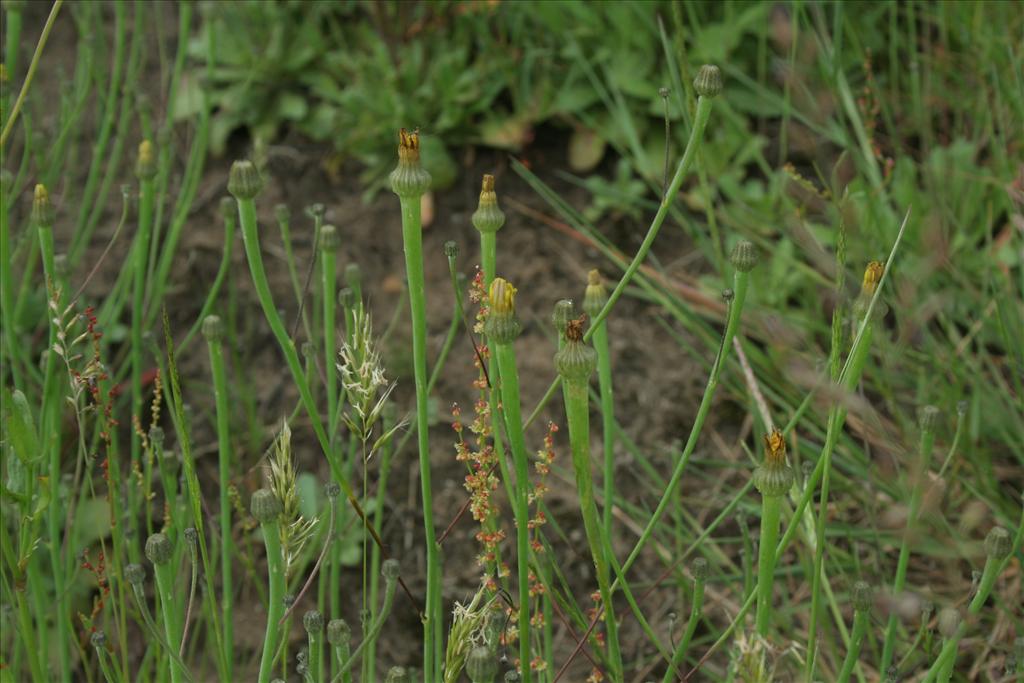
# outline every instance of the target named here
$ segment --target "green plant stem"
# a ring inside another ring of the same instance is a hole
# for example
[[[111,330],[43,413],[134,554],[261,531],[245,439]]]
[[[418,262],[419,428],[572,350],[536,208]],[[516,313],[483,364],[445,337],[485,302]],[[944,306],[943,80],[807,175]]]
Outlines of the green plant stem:
[[[4,124],[3,130],[0,134],[0,150],[2,150],[10,135],[32,83],[43,52],[64,0],[55,0],[42,31],[19,94]]]
[[[332,681],[334,683],[338,681],[349,672],[353,665],[362,655],[369,642],[374,642],[378,639],[383,626],[391,611],[397,587],[397,580],[387,580],[385,587],[385,592],[383,604],[376,619],[373,623],[358,647],[352,652]]]
[[[1024,541],[1024,505],[1021,506],[1021,517],[1011,545],[1012,552],[1006,557],[1000,560],[992,557],[987,558],[979,584],[978,589],[968,607],[969,616],[977,616],[987,600],[995,585],[995,581],[1012,558],[1019,553]],[[943,668],[949,663],[955,661],[959,641],[966,635],[969,619],[963,619],[952,637],[947,639],[924,679],[920,683],[933,683]]]
[[[333,478],[341,487],[350,505],[356,512],[362,524],[368,524],[365,514],[351,486],[340,465],[328,438],[294,344],[290,338],[275,306],[260,252],[255,203],[253,199],[238,199],[239,223],[251,276],[265,318],[283,354],[300,394],[301,402],[309,416],[316,437],[330,467]],[[383,548],[383,543],[377,533],[371,529],[371,535],[377,545]]]
[[[11,197],[8,193],[11,189],[5,181],[0,202],[0,265],[0,301],[4,340],[6,347],[7,368],[9,367],[13,387],[25,389],[21,375],[24,358],[17,340],[14,318],[15,303],[10,235],[9,213]],[[13,14],[17,14],[20,23],[20,12],[10,12],[9,17],[9,25]],[[8,25],[8,37],[12,34]],[[10,43],[7,48],[10,52]]]
[[[145,316],[144,309],[150,235],[152,228],[155,194],[155,181],[151,178],[140,180],[140,198],[138,220],[138,230],[132,252],[134,271],[131,328],[131,370],[132,416],[141,420],[143,405],[142,372],[144,343],[142,339]],[[132,429],[131,446],[131,463],[138,463],[141,451],[141,440],[138,434]]]
[[[617,624],[613,607],[609,567],[602,543],[602,533],[606,533],[607,529],[602,530],[594,499],[590,460],[589,405],[587,383],[564,379],[562,385],[569,432],[573,465],[585,530],[595,568],[604,610],[611,680],[622,680],[623,667],[617,632]],[[503,386],[505,378],[502,374]]]
[[[329,440],[333,441],[337,424],[337,408],[338,398],[336,365],[337,361],[336,342],[336,312],[337,294],[335,249],[325,249],[321,244],[321,267],[322,295],[325,386],[328,406],[328,432]]]
[[[666,671],[661,683],[669,683],[674,679],[676,671],[685,659],[685,655],[702,615],[705,581],[701,579],[695,579],[690,616],[682,638],[676,648],[672,658],[672,664]]]
[[[732,345],[732,340],[736,333],[744,304],[748,285],[749,273],[736,271],[734,278],[734,298],[729,307],[728,316],[721,346],[713,366],[692,427],[687,441],[662,496],[633,549],[622,566],[623,574],[628,571],[651,536],[653,531],[673,499],[674,491],[678,485],[695,448],[704,423],[710,410],[713,397],[718,384],[721,371]]]
[[[379,533],[383,522],[383,511],[391,465],[392,456],[395,450],[392,436],[381,447],[380,463],[378,468],[377,487],[373,517],[373,526]],[[372,610],[376,610],[379,594],[381,555],[379,547],[375,546],[371,550],[370,577],[370,590],[369,603]],[[376,642],[369,644],[364,661],[364,678],[368,681],[376,680],[375,675]],[[384,410],[382,415],[383,421],[383,428],[386,433],[394,427],[394,419],[390,414],[390,410]]]
[[[516,528],[519,603],[518,632],[522,682],[529,683],[532,679],[530,665],[531,660],[530,625],[529,562],[530,553],[529,532],[529,465],[520,411],[520,401],[518,375],[514,347],[510,344],[494,343],[493,350],[498,368],[502,408],[516,475],[516,481],[513,505]]]
[[[64,395],[57,371],[59,359],[54,347],[57,342],[58,327],[64,295],[60,292],[55,269],[53,231],[52,227],[39,225],[37,230],[45,277],[49,342],[44,375],[44,388],[40,427],[40,440],[49,459],[49,471],[50,493],[47,518],[49,539],[49,551],[55,592],[57,633],[61,643],[67,643],[69,635],[65,580],[60,554],[62,543],[62,522],[60,489],[61,471],[60,461],[61,441],[60,421]],[[69,648],[61,646],[59,659],[61,680],[69,680],[71,673],[70,653]]]
[[[428,383],[426,363],[426,321],[425,284],[423,268],[421,209],[420,198],[400,197],[402,229],[412,324],[414,373],[416,397],[416,423],[427,561],[427,581],[426,616],[424,620],[424,659],[423,670],[429,679],[439,680],[441,676],[440,668],[443,661],[443,618],[441,604],[441,565],[440,548],[436,542],[432,500],[428,407]]]
[[[272,674],[274,654],[281,637],[281,631],[279,623],[284,611],[285,576],[283,556],[280,537],[280,522],[276,520],[261,524],[266,550],[268,573],[268,590],[267,623],[258,678],[259,683],[269,683]]]
[[[932,429],[922,429],[920,447],[920,468],[915,485],[912,489],[907,519],[901,544],[892,591],[893,598],[897,599],[904,589],[910,556],[910,543],[913,527],[916,522],[928,477],[927,473],[930,466],[932,449],[934,444],[934,433]],[[896,610],[892,610],[887,621],[880,670],[886,671],[893,660],[898,623],[898,615]]]
[[[175,598],[174,589],[174,562],[163,564],[153,564],[154,572],[163,620],[168,652],[168,664],[172,683],[180,683],[184,680],[183,671],[180,661],[175,655],[178,651],[180,646],[182,633],[181,624],[177,618],[178,604]]]
[[[231,474],[231,464],[232,456],[230,432],[230,411],[227,379],[221,341],[211,339],[208,344],[215,399],[218,449],[220,508],[221,562],[222,591],[221,607],[224,620],[223,627],[223,638],[228,647],[233,643],[233,594],[232,559],[234,552],[232,537],[231,504],[228,493]],[[232,677],[233,657],[227,657],[225,663],[228,679]]]
[[[607,323],[603,321],[593,333],[593,344],[597,354],[597,366],[602,423],[603,477],[603,499],[602,522],[604,531],[609,537],[613,536],[614,467],[615,427],[614,400]]]
[[[641,244],[601,311],[591,322],[591,326],[584,335],[584,341],[590,340],[596,328],[601,325],[636,273],[648,254],[677,194],[691,167],[702,141],[704,132],[712,109],[712,100],[704,97],[699,97],[693,127],[686,147],[663,199]],[[561,378],[556,377],[540,402],[529,416],[526,424],[530,425],[553,395]],[[624,569],[628,569],[628,562]]]
[[[308,664],[314,683],[320,683],[323,679],[323,633],[312,631],[308,633]]]
[[[761,530],[759,544],[758,563],[757,608],[755,621],[757,633],[765,638],[768,634],[772,610],[772,593],[775,562],[774,552],[779,532],[779,523],[783,496],[762,496]]]
[[[856,610],[854,614],[853,628],[849,647],[844,662],[837,679],[837,683],[846,683],[850,678],[857,663],[864,639],[867,633],[870,619],[869,612],[862,610]]]

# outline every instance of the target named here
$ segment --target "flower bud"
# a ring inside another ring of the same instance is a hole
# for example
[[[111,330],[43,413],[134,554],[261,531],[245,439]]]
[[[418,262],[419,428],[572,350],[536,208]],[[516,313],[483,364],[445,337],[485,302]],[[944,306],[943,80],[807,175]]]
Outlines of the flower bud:
[[[107,641],[106,633],[102,630],[98,630],[93,632],[90,639],[93,647],[97,649],[105,648]]]
[[[499,663],[496,655],[488,648],[484,646],[477,646],[471,650],[466,660],[465,670],[472,683],[492,683],[499,670]]]
[[[727,304],[732,302],[735,297],[735,291],[731,288],[726,288],[722,290],[721,295],[722,298]]]
[[[566,342],[556,354],[554,360],[556,368],[563,381],[586,385],[597,366],[597,355],[594,349],[583,342],[583,328],[585,317],[581,317],[569,322],[566,328]]]
[[[704,558],[698,557],[691,563],[691,571],[696,581],[701,582],[706,581],[709,571],[709,566],[707,560]]]
[[[507,281],[497,276],[492,282],[489,289],[489,314],[486,321],[484,331],[488,338],[496,344],[511,344],[518,336],[521,330],[521,325],[515,313],[514,298],[517,290]]]
[[[352,288],[346,287],[339,290],[338,295],[338,300],[340,305],[347,310],[354,308],[356,301],[355,293]]]
[[[306,612],[303,617],[303,626],[308,634],[318,634],[324,629],[324,619],[322,613],[315,609],[313,609]]]
[[[734,247],[730,255],[730,261],[737,271],[745,273],[750,272],[757,265],[759,258],[757,248],[750,242],[746,240],[740,240]]]
[[[336,646],[342,646],[348,644],[351,638],[351,630],[347,623],[343,619],[337,618],[329,621],[327,627],[327,639],[330,644]]]
[[[282,513],[282,504],[275,494],[271,490],[263,488],[258,490],[252,494],[250,507],[251,513],[256,520],[261,523],[266,523],[275,522]]]
[[[385,683],[411,683],[411,678],[406,668],[398,666],[390,667],[385,680]]]
[[[189,544],[195,546],[198,541],[198,530],[194,527],[187,527],[183,533],[184,537]]]
[[[130,585],[135,586],[141,586],[145,579],[146,573],[144,566],[142,564],[132,563],[125,566],[125,578]]]
[[[223,337],[223,324],[219,316],[210,314],[206,316],[202,323],[201,330],[204,337],[209,341],[215,343],[219,343]]]
[[[450,240],[445,242],[443,249],[446,257],[449,261],[455,260],[459,254],[459,248],[457,242]]]
[[[35,186],[31,216],[32,223],[39,228],[52,228],[55,216],[55,211],[47,190],[45,186],[40,183]]]
[[[136,174],[139,179],[145,181],[153,180],[157,174],[157,166],[155,149],[153,143],[149,140],[144,140],[139,144],[136,167]]]
[[[332,253],[336,251],[340,244],[340,239],[336,227],[329,224],[323,226],[321,229],[321,244],[322,248],[325,252]]]
[[[961,621],[961,616],[958,610],[951,607],[947,607],[940,611],[938,619],[938,629],[943,638],[949,639],[954,637]]]
[[[1001,527],[994,527],[986,536],[984,544],[986,553],[988,557],[996,560],[1002,560],[1009,556],[1012,550],[1011,546],[1012,542],[1009,532],[1005,529]]]
[[[505,215],[498,206],[493,175],[485,174],[482,181],[482,186],[477,209],[472,216],[472,223],[480,233],[494,234],[505,224]]]
[[[339,496],[341,492],[341,488],[338,482],[330,481],[324,485],[324,493],[327,498],[331,500],[335,499]]]
[[[713,98],[720,94],[723,88],[722,77],[720,70],[716,65],[706,65],[701,66],[694,81],[694,88],[698,95],[702,97]]]
[[[608,300],[608,294],[600,273],[597,269],[591,269],[588,274],[588,284],[586,288],[582,307],[585,313],[592,319],[596,318]]]
[[[919,421],[921,432],[930,433],[934,431],[934,428],[940,413],[939,409],[932,405],[926,405],[920,410]]]
[[[353,262],[346,265],[345,270],[345,280],[349,287],[355,292],[361,291],[362,277],[361,268],[358,263]]]
[[[401,198],[419,198],[431,189],[431,176],[422,166],[420,160],[420,144],[418,131],[410,132],[403,128],[400,132],[400,138],[398,150],[398,164],[389,177],[393,192]]]
[[[255,198],[260,192],[262,188],[262,181],[259,171],[251,161],[245,160],[240,160],[233,163],[229,174],[228,189],[229,193],[239,200],[250,200]]]
[[[884,267],[882,263],[878,261],[871,261],[866,267],[862,283],[862,296],[869,297],[873,296],[882,277],[884,272]]]
[[[234,221],[236,214],[236,203],[230,196],[225,196],[220,199],[219,206],[219,211],[222,218],[225,222]]]
[[[401,569],[400,564],[397,560],[392,558],[385,561],[382,565],[381,572],[385,579],[389,581],[397,580],[399,578]]]
[[[863,581],[859,581],[854,584],[852,592],[852,600],[854,607],[857,612],[869,612],[873,604],[873,593],[870,585]]]
[[[568,324],[575,316],[573,301],[566,299],[561,299],[555,304],[552,316],[552,321],[559,334],[564,337]]]
[[[147,539],[145,547],[145,555],[153,564],[158,566],[166,564],[172,560],[174,552],[173,544],[165,534],[161,533],[154,533]]]
[[[783,496],[793,484],[794,478],[794,472],[786,463],[786,446],[784,438],[779,430],[773,429],[771,433],[765,436],[765,458],[763,462],[754,472],[754,485],[763,496]]]
[[[289,208],[285,203],[280,203],[275,206],[275,218],[279,224],[288,224],[291,219],[291,213]]]
[[[322,223],[326,214],[326,208],[324,204],[317,202],[319,203],[314,203],[306,207],[306,212],[315,222]]]

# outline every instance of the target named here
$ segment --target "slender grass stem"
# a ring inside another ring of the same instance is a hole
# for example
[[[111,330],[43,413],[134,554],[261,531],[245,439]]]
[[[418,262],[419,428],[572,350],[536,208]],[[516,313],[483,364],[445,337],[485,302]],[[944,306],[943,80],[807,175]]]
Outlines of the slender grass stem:
[[[662,679],[662,683],[669,683],[675,678],[675,672],[685,659],[686,653],[698,626],[702,615],[707,566],[701,557],[696,562],[703,562],[701,570],[695,566],[695,572],[692,602],[690,616],[682,638],[675,649],[670,666]]]
[[[131,359],[131,396],[132,416],[141,420],[144,401],[142,383],[144,345],[142,337],[145,318],[145,297],[150,235],[152,230],[155,194],[155,164],[153,147],[149,141],[142,141],[139,150],[139,167],[146,163],[150,168],[140,178],[140,194],[137,232],[132,251],[134,273],[133,282],[130,355]],[[131,461],[136,467],[141,456],[141,438],[133,429],[131,439]]]
[[[218,466],[220,501],[221,573],[222,584],[221,607],[223,618],[223,641],[229,648],[233,641],[233,583],[232,560],[234,549],[232,533],[232,508],[229,495],[232,455],[230,428],[230,411],[227,378],[222,348],[223,324],[217,316],[209,316],[203,322],[203,332],[207,339],[214,390],[218,447]],[[228,679],[232,677],[233,657],[227,657],[225,663]]]
[[[530,547],[529,539],[529,464],[520,414],[520,402],[518,374],[514,349],[511,344],[499,343],[495,340],[492,345],[498,368],[502,408],[516,475],[514,507],[514,516],[516,523],[516,537],[519,595],[518,616],[519,648],[522,680],[527,683],[532,680],[531,669],[529,566]]]
[[[56,19],[64,0],[55,0],[45,23],[23,83],[16,100],[5,122],[2,133],[0,133],[0,151],[4,147],[13,129],[32,83],[41,58]]]
[[[272,675],[274,654],[281,638],[281,627],[279,622],[284,610],[285,575],[284,570],[284,562],[281,545],[279,521],[275,518],[261,523],[266,551],[268,570],[268,592],[267,623],[258,677],[259,683],[269,683]]]
[[[563,392],[570,437],[573,465],[585,530],[595,568],[605,614],[608,654],[610,661],[610,675],[612,680],[621,680],[623,673],[622,657],[618,640],[617,624],[613,607],[609,567],[602,543],[602,532],[593,493],[592,475],[590,469],[589,405],[586,383],[563,377]]]

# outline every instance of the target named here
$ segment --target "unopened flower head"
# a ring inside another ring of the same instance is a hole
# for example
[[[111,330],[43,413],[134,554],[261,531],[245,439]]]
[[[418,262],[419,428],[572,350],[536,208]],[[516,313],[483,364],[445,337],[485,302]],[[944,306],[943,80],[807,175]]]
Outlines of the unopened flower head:
[[[418,198],[430,190],[431,176],[422,166],[420,162],[420,151],[419,134],[417,130],[409,131],[404,128],[400,130],[398,153],[398,164],[389,176],[393,192],[403,198]]]
[[[884,272],[884,267],[882,263],[878,261],[872,261],[866,266],[862,284],[862,294],[869,296],[873,296],[881,279]]]
[[[778,429],[774,429],[765,436],[765,458],[763,462],[754,472],[754,485],[763,496],[783,496],[792,485],[794,478],[793,469],[786,464],[786,449],[785,438]]]
[[[494,179],[494,175],[484,174],[478,207],[472,217],[472,224],[482,233],[495,233],[505,224],[505,216],[498,205]]]
[[[498,344],[509,344],[518,337],[520,330],[520,324],[515,312],[515,295],[517,290],[512,284],[500,277],[496,277],[491,283],[488,294],[489,313],[485,325],[485,332],[489,339]]]

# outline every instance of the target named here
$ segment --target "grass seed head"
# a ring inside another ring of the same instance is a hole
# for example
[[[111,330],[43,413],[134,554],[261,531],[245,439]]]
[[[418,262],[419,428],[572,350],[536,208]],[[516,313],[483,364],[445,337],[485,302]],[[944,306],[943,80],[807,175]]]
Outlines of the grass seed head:
[[[698,95],[702,97],[713,98],[719,95],[723,88],[723,82],[721,72],[718,66],[706,64],[701,66],[694,81],[694,88]]]
[[[401,198],[420,198],[431,189],[431,174],[423,168],[420,161],[420,153],[419,134],[417,130],[409,132],[404,128],[400,130],[398,152],[398,164],[389,177],[393,192]]]
[[[239,200],[250,200],[256,198],[262,189],[263,183],[258,169],[250,160],[238,160],[233,163],[229,174],[228,189],[229,193]]]
[[[174,549],[173,544],[165,534],[157,532],[149,536],[146,542],[145,549],[145,555],[153,564],[158,566],[167,564],[173,559]]]
[[[480,193],[478,207],[472,216],[472,223],[480,233],[494,234],[503,227],[506,219],[504,214],[498,205],[493,175],[485,174],[482,181],[482,188]]]

